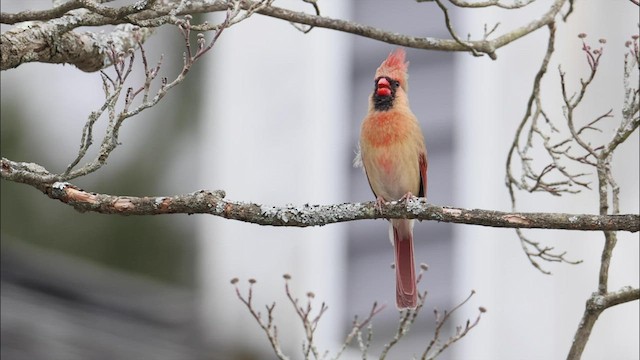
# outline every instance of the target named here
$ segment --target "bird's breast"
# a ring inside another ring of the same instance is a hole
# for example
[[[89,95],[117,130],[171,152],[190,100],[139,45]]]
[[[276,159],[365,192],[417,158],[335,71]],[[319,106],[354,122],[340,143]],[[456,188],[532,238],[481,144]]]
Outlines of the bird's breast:
[[[419,172],[419,145],[415,134],[421,135],[418,123],[414,116],[396,112],[389,111],[370,113],[363,123],[361,131],[361,153],[364,166],[372,189],[376,195],[388,200],[396,200],[408,192],[418,194],[420,177]]]
[[[377,112],[372,114],[363,122],[362,131],[362,138],[372,146],[377,147],[385,147],[401,141],[406,136],[407,128],[406,120],[404,119],[395,112],[388,111],[386,112]]]

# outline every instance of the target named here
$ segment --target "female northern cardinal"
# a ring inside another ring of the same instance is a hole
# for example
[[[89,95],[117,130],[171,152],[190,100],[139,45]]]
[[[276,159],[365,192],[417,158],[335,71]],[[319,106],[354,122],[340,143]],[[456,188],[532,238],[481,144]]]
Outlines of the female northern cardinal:
[[[361,125],[360,145],[361,159],[371,188],[377,199],[378,207],[384,202],[407,199],[415,194],[421,197],[426,197],[427,183],[427,153],[419,123],[409,107],[407,76],[408,62],[405,62],[405,52],[401,48],[389,55],[376,71],[374,91],[369,101],[368,113]],[[401,219],[392,219],[390,223],[389,235],[395,250],[396,296],[396,305],[400,309],[417,307],[417,294],[413,247],[413,220]]]

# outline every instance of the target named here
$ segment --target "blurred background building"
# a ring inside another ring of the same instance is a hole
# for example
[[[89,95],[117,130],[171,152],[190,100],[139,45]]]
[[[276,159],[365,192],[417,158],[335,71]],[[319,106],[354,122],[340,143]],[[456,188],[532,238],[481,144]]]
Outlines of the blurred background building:
[[[123,217],[78,213],[66,205],[47,199],[31,187],[2,181],[1,191],[2,251],[1,358],[5,359],[264,359],[275,358],[264,334],[237,298],[230,279],[238,276],[240,289],[246,291],[249,277],[256,279],[253,300],[259,310],[276,301],[276,319],[285,352],[299,359],[303,330],[285,296],[283,274],[291,274],[292,292],[304,302],[308,291],[314,291],[316,310],[324,300],[329,306],[317,333],[320,348],[336,353],[355,316],[365,317],[374,301],[388,305],[374,320],[373,355],[392,337],[399,319],[394,307],[393,258],[385,221],[361,221],[309,229],[271,228],[205,216]],[[376,68],[395,46],[323,29],[303,34],[284,21],[256,16],[226,31],[214,49],[193,68],[192,74],[157,106],[128,121],[121,132],[121,145],[102,170],[73,183],[94,192],[143,196],[187,193],[202,189],[225,189],[228,199],[273,205],[342,203],[374,200],[362,170],[351,167]],[[545,359],[565,357],[589,294],[595,290],[603,236],[597,233],[533,231],[528,234],[585,262],[581,265],[543,264],[553,275],[543,275],[529,264],[513,230],[425,222],[416,224],[416,261],[430,264],[421,287],[429,291],[426,308],[411,332],[389,356],[394,359],[407,359],[422,352],[435,327],[431,309],[450,309],[475,288],[477,294],[445,331],[475,316],[480,304],[490,310],[471,334],[442,355],[442,359]],[[504,182],[504,163],[546,46],[546,29],[499,50],[497,62],[464,54],[409,50],[411,104],[422,125],[429,153],[429,201],[436,204],[509,211],[510,204]],[[102,103],[99,74],[85,74],[69,66],[27,64],[1,74],[1,148],[4,158],[41,163],[52,171],[62,171],[75,155],[86,115]],[[577,33],[608,40],[597,88],[584,110],[584,117],[621,107],[623,43],[637,30],[637,9],[624,2],[578,5],[569,26],[559,30],[555,57],[544,85],[547,106],[561,116],[556,68],[560,62],[574,83],[588,72]],[[323,16],[349,19],[399,33],[447,38],[442,12],[433,3],[382,1],[321,1]],[[596,325],[584,359],[638,359],[638,302],[607,310]],[[499,30],[506,31],[548,6],[549,0],[516,15],[493,9],[456,12],[455,24],[461,34],[481,35],[485,23],[501,22]],[[638,213],[638,133],[616,153],[623,213]],[[611,290],[626,285],[638,286],[638,234],[621,234],[612,262]],[[597,212],[596,192],[557,199],[542,195],[519,195],[522,211]],[[145,46],[152,62],[164,53],[163,76],[173,77],[180,67],[183,45],[177,30],[165,26]],[[2,1],[2,11],[47,7],[49,2],[27,1],[22,3]],[[288,1],[276,5],[309,11],[307,4]],[[362,358],[355,347],[344,358]]]

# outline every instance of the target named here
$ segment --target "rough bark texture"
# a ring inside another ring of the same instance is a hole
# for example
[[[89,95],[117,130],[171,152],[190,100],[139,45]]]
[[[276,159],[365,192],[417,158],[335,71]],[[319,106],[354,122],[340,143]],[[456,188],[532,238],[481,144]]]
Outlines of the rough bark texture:
[[[96,71],[93,69],[101,69],[105,66],[99,53],[99,48],[94,46],[89,36],[72,32],[60,33],[50,26],[39,24],[35,24],[27,28],[21,27],[12,29],[5,32],[0,35],[1,40],[0,45],[2,70],[14,68],[24,63],[33,62],[56,63],[66,63],[74,65],[84,71]]]
[[[226,218],[263,225],[300,227],[317,226],[362,219],[395,218],[406,218],[509,228],[533,228],[579,230],[608,230],[636,232],[640,230],[640,215],[631,214],[623,215],[596,215],[552,213],[512,213],[489,210],[452,208],[428,204],[424,198],[413,198],[406,202],[395,202],[386,204],[378,212],[374,202],[328,205],[274,206],[225,200],[225,192],[221,190],[213,191],[203,190],[184,195],[148,197],[118,196],[88,192],[66,182],[42,181],[49,178],[48,172],[34,164],[17,163],[2,158],[1,175],[3,179],[28,184],[38,189],[53,199],[57,199],[81,212],[94,212],[108,214],[133,215],[184,214],[209,214]]]
[[[74,33],[72,30],[82,26],[97,26],[126,24],[135,25],[146,30],[168,24],[175,24],[179,21],[176,16],[187,14],[198,14],[225,11],[231,6],[225,1],[216,1],[209,3],[185,2],[184,6],[157,4],[153,1],[147,1],[144,7],[139,7],[135,4],[114,8],[96,3],[76,0],[68,2],[52,9],[39,11],[26,11],[19,13],[0,13],[0,22],[4,24],[16,24],[26,21],[30,22],[25,26],[18,26],[2,34],[2,55],[0,65],[1,70],[11,69],[28,62],[72,64],[87,72],[97,71],[107,66],[102,55],[107,49],[104,41],[97,41],[88,34]],[[392,44],[413,48],[446,51],[469,51],[476,55],[486,54],[493,59],[497,59],[496,50],[553,22],[566,0],[556,0],[541,17],[492,39],[471,40],[449,39],[410,36],[387,31],[355,22],[304,13],[269,5],[264,7],[262,2],[244,0],[237,2],[238,8],[249,12],[254,11],[262,15],[314,27],[320,27],[353,34]],[[209,25],[194,27],[194,30],[215,30]],[[35,20],[46,21],[41,23],[32,22]],[[127,48],[123,46],[122,51],[126,52]]]

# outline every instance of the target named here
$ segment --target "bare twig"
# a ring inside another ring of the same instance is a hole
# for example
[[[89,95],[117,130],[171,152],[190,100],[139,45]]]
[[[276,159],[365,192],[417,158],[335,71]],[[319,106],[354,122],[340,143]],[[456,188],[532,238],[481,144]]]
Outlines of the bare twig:
[[[404,310],[399,312],[399,319],[398,326],[395,333],[393,337],[389,342],[385,344],[381,353],[379,357],[380,360],[384,360],[388,354],[391,349],[408,333],[411,327],[415,321],[418,315],[424,304],[423,298],[427,296],[425,291],[424,296],[420,296],[419,295],[420,299],[415,309],[410,309]]]
[[[624,101],[622,109],[622,119],[610,142],[603,148],[602,156],[606,157],[613,153],[617,146],[624,142],[633,132],[637,130],[640,124],[640,88],[637,83],[637,75],[634,71],[640,71],[640,56],[639,35],[633,35],[630,40],[625,42],[625,46],[629,49],[624,58],[623,82],[624,90]]]
[[[94,4],[87,0],[74,0],[53,9],[38,11],[26,11],[13,14],[0,12],[0,22],[7,24],[15,24],[26,21],[48,21],[36,26],[54,26],[49,23],[60,20],[64,26],[55,28],[60,34],[72,38],[64,53],[55,53],[51,57],[51,50],[56,48],[47,31],[38,32],[35,26],[28,28],[17,27],[2,34],[2,57],[0,63],[0,69],[4,70],[16,67],[25,62],[36,61],[58,63],[73,63],[84,71],[97,71],[105,67],[101,53],[105,47],[101,43],[93,41],[89,33],[79,34],[70,31],[80,27],[93,27],[109,25],[131,24],[147,29],[175,23],[177,16],[225,11],[229,11],[229,2],[224,1],[204,2],[187,2],[176,12],[176,4],[158,4],[137,10],[134,5],[115,8]],[[349,21],[300,12],[272,6],[270,1],[237,0],[231,2],[232,6],[239,5],[239,8],[247,12],[253,11],[265,16],[277,18],[297,24],[330,29],[410,48],[447,51],[472,51],[489,55],[493,60],[497,57],[496,50],[553,22],[566,0],[554,0],[546,13],[530,22],[492,39],[461,41],[428,37],[419,37],[404,35]],[[38,56],[25,56],[23,46],[27,38],[38,45]],[[212,30],[218,31],[219,27],[206,24],[194,26],[197,31]],[[70,9],[76,14],[72,21],[59,17]],[[13,40],[21,35],[25,40],[17,43]],[[71,46],[82,39],[82,43]],[[85,51],[92,48],[92,52]]]
[[[422,360],[432,360],[436,358],[450,346],[461,339],[469,333],[474,327],[478,325],[482,315],[487,310],[483,307],[479,307],[479,313],[474,321],[467,320],[464,327],[458,326],[457,325],[455,334],[449,337],[446,342],[440,344],[440,334],[443,327],[454,313],[468,302],[475,293],[473,289],[468,297],[456,306],[450,311],[446,311],[446,309],[442,315],[437,309],[434,309],[434,313],[436,320],[436,328],[433,337],[426,348],[421,357]]]
[[[319,322],[322,316],[327,310],[328,308],[324,302],[322,302],[321,307],[316,316],[311,316],[312,308],[312,301],[316,295],[312,292],[307,292],[307,302],[306,306],[300,305],[297,298],[294,298],[290,291],[289,284],[290,276],[285,276],[285,291],[286,295],[301,321],[303,326],[306,338],[306,344],[303,342],[303,354],[305,359],[309,358],[310,352],[316,360],[320,358],[320,354],[314,342],[314,336]]]
[[[628,77],[638,78],[633,75],[637,60],[638,36],[634,35],[633,40],[636,60],[629,62],[628,53],[625,57],[624,66],[624,78],[625,98],[621,122],[609,143],[595,148],[579,137],[579,132],[575,130],[572,118],[572,111],[580,103],[587,87],[591,82],[597,70],[603,47],[593,50],[583,42],[583,50],[586,55],[591,71],[591,75],[587,81],[581,81],[581,89],[577,96],[567,97],[564,82],[564,77],[561,77],[563,86],[563,95],[567,109],[566,115],[572,134],[576,141],[596,159],[595,167],[597,172],[599,200],[599,211],[600,215],[619,214],[620,210],[619,201],[620,190],[611,171],[611,164],[613,153],[616,147],[627,139],[630,134],[637,130],[639,121],[637,115],[638,89],[636,80],[632,86]],[[604,231],[604,245],[600,260],[600,270],[598,276],[598,290],[588,299],[582,319],[575,334],[567,359],[571,360],[580,359],[590,336],[592,330],[600,314],[609,307],[625,302],[636,300],[640,297],[640,290],[627,287],[615,292],[609,292],[608,288],[609,270],[613,254],[617,241],[617,233],[613,231]],[[605,40],[600,40],[600,44],[604,44]],[[583,40],[587,35],[581,34]]]
[[[262,314],[255,309],[252,303],[253,291],[253,285],[257,282],[253,279],[249,279],[249,287],[246,298],[242,295],[237,284],[239,279],[235,278],[231,280],[231,284],[234,285],[236,294],[239,300],[244,304],[266,335],[277,357],[281,360],[287,360],[290,358],[284,354],[281,348],[278,337],[277,327],[274,323],[273,313],[275,308],[275,303],[265,306],[267,311],[267,318],[266,322],[262,319]]]
[[[576,124],[575,111],[583,102],[586,93],[595,78],[604,49],[605,39],[599,39],[599,47],[593,48],[585,42],[586,34],[579,34],[582,41],[582,48],[590,70],[588,78],[581,80],[579,90],[573,94],[569,93],[564,71],[559,70],[567,133],[567,137],[557,138],[561,132],[542,108],[540,97],[540,83],[546,71],[553,48],[554,28],[550,27],[550,39],[545,58],[534,82],[534,87],[528,102],[526,114],[518,128],[507,159],[507,182],[514,212],[516,202],[515,189],[533,192],[541,191],[557,196],[578,193],[582,188],[591,190],[591,182],[584,179],[590,173],[569,171],[565,164],[567,160],[595,168],[604,168],[600,165],[611,152],[606,149],[613,149],[636,129],[638,121],[625,116],[614,136],[616,140],[606,145],[592,145],[585,137],[587,130],[601,132],[598,126],[603,120],[614,118],[612,109],[583,125]],[[537,259],[554,262],[563,262],[576,265],[582,261],[571,261],[565,258],[566,252],[554,253],[552,247],[546,247],[526,237],[519,228],[517,233],[525,253],[534,267],[546,274],[550,273],[542,268]],[[530,155],[530,151],[535,151],[534,139],[540,139],[551,161],[540,170],[536,170],[532,163],[534,156]],[[521,178],[517,178],[512,167],[513,159],[518,159],[521,165]],[[625,107],[633,109],[634,90],[629,90],[629,105]],[[560,179],[547,180],[552,174],[560,175]],[[607,173],[598,173],[598,178],[607,177]],[[524,145],[519,144],[524,140]]]
[[[516,196],[515,191],[518,189],[530,192],[545,192],[557,196],[579,192],[574,185],[589,189],[589,183],[581,180],[585,173],[570,173],[562,162],[566,158],[578,160],[584,157],[571,154],[570,139],[562,139],[555,142],[548,133],[559,131],[550,120],[542,107],[540,95],[540,86],[543,78],[547,71],[554,49],[556,28],[554,22],[549,26],[549,38],[547,48],[541,66],[536,75],[523,119],[518,127],[512,144],[507,157],[506,168],[506,182],[511,200],[512,210],[516,210]],[[567,259],[566,252],[556,252],[553,247],[545,246],[540,243],[529,238],[518,228],[516,232],[524,252],[531,264],[542,273],[551,274],[540,265],[539,260],[572,264],[577,264],[581,262]],[[534,148],[533,140],[536,136],[540,138],[551,162],[539,170],[534,169],[532,162],[533,156],[529,154]],[[517,160],[521,165],[521,174],[520,179],[515,175],[513,165]],[[546,180],[552,174],[560,174],[565,179],[559,180]]]
[[[298,30],[305,34],[311,31],[314,27],[315,26],[310,26],[306,27],[306,28],[294,22],[290,22],[290,24],[296,28]],[[317,16],[320,16],[320,9],[317,3],[317,0],[302,0],[303,2],[308,3],[312,5]]]
[[[453,28],[450,17],[447,7],[443,4],[441,0],[435,0],[438,6],[442,11],[445,18],[445,25],[449,33],[453,38],[456,42],[465,47],[475,56],[482,56],[482,54],[477,51],[474,47],[461,39],[459,37]],[[485,30],[485,39],[488,37],[487,33]]]
[[[385,344],[379,358],[380,360],[384,360],[390,351],[401,339],[405,335],[410,331],[412,325],[413,325],[417,318],[426,301],[427,295],[427,290],[420,292],[418,290],[418,300],[416,308],[399,311],[399,320],[397,329],[393,337],[389,342]],[[428,270],[428,266],[425,264],[421,264],[419,273],[415,282],[419,285],[423,277],[424,273]]]
[[[314,343],[314,333],[322,316],[328,308],[324,302],[315,316],[312,315],[315,295],[311,292],[307,293],[307,305],[301,305],[298,299],[291,292],[289,286],[291,275],[285,273],[285,293],[302,324],[306,335],[306,341],[302,347],[302,354],[304,359],[309,359],[312,355],[315,360],[328,357],[328,351],[320,355]],[[487,311],[484,307],[479,308],[480,313],[473,323],[468,319],[464,327],[460,326],[456,327],[456,332],[445,343],[440,343],[440,333],[445,325],[451,319],[451,315],[468,302],[476,291],[472,291],[468,297],[450,311],[445,311],[442,317],[436,309],[436,329],[432,340],[423,354],[422,359],[434,359],[450,346],[462,338],[479,323],[481,314]],[[235,278],[230,281],[235,287],[236,295],[245,306],[267,336],[272,347],[279,359],[288,358],[282,352],[279,342],[277,330],[274,324],[274,313],[275,303],[267,307],[267,320],[265,321],[261,313],[257,311],[252,303],[254,279],[249,279],[249,288],[246,296],[242,295],[237,284],[239,280]],[[362,359],[366,359],[372,337],[372,319],[386,307],[374,303],[369,313],[363,321],[358,321],[357,315],[354,319],[351,330],[347,335],[340,349],[332,359],[338,360],[349,345],[357,338],[359,347],[362,353]],[[416,309],[399,312],[400,318],[397,330],[390,342],[385,345],[379,357],[382,360],[386,358],[391,348],[395,346],[403,336],[407,334],[417,318],[426,300],[427,291],[418,294],[419,300]],[[421,263],[417,283],[419,284],[424,273],[429,267]],[[368,324],[366,338],[363,338],[363,330]]]
[[[369,348],[372,335],[371,320],[372,322],[373,317],[385,309],[385,305],[379,306],[377,302],[374,302],[368,316],[362,321],[358,321],[357,314],[354,318],[351,331],[347,335],[343,343],[341,348],[333,359],[335,360],[339,359],[342,354],[351,343],[356,336],[359,341],[359,346],[363,356],[363,359],[366,359],[366,354]],[[367,340],[365,343],[362,339],[362,331],[364,327],[368,325],[369,324],[367,335]]]
[[[182,33],[186,48],[183,67],[175,79],[169,82],[166,78],[162,78],[159,88],[155,94],[151,94],[152,83],[158,76],[162,62],[162,57],[155,67],[150,68],[146,54],[142,43],[145,36],[142,29],[134,27],[129,30],[133,40],[140,50],[145,77],[144,84],[136,89],[130,87],[126,89],[126,83],[132,71],[135,58],[132,46],[125,53],[112,41],[108,40],[107,62],[111,64],[114,74],[110,76],[101,71],[105,101],[101,107],[90,114],[83,128],[78,154],[63,173],[55,176],[59,181],[67,181],[96,171],[104,165],[111,154],[119,144],[118,139],[119,131],[125,120],[155,105],[174,87],[183,81],[193,65],[205,54],[210,51],[222,33],[224,29],[249,17],[262,6],[266,6],[270,1],[256,3],[256,7],[242,13],[239,9],[239,2],[227,10],[226,18],[217,26],[217,30],[208,44],[202,34],[198,34],[197,49],[191,50],[191,17],[186,15],[184,19],[177,19],[176,24]],[[95,123],[106,113],[108,120],[107,129],[101,141],[98,153],[96,157],[79,168],[75,168],[82,160],[93,143],[93,131]],[[124,106],[119,111],[116,107],[124,91]],[[134,101],[142,93],[141,102],[134,107]]]
[[[301,305],[298,300],[291,292],[289,286],[291,275],[285,273],[283,277],[285,281],[285,293],[291,305],[292,305],[302,324],[305,332],[306,341],[302,347],[302,354],[304,359],[309,359],[312,354],[315,360],[327,358],[328,351],[321,354],[318,350],[314,341],[314,335],[318,325],[324,314],[329,308],[323,301],[317,314],[312,315],[313,309],[313,301],[316,295],[312,292],[307,292],[307,305]],[[260,312],[256,311],[252,303],[253,285],[257,282],[253,279],[249,280],[249,289],[246,297],[241,295],[237,285],[239,279],[235,278],[230,282],[235,286],[237,296],[249,311],[252,316],[263,330],[269,341],[272,348],[280,360],[289,358],[283,353],[280,345],[276,326],[274,323],[274,313],[275,303],[266,307],[267,311],[267,322],[264,321]],[[364,326],[368,324],[374,316],[384,309],[384,306],[379,307],[375,302],[371,311],[367,318],[358,323],[357,316],[354,320],[352,330],[347,336],[340,350],[334,358],[337,359],[341,356],[348,345],[353,341],[354,337],[358,337],[362,343],[361,332]],[[365,352],[369,345],[371,340],[371,332],[370,330],[367,339],[367,344],[362,346]]]
[[[593,49],[584,42],[585,33],[579,35],[583,40],[583,45],[582,49],[585,54],[591,71],[586,81],[581,79],[581,84],[580,91],[576,94],[568,96],[566,86],[565,77],[565,73],[559,68],[561,84],[562,94],[565,105],[565,115],[567,122],[568,128],[571,134],[573,140],[592,156],[597,156],[594,147],[587,143],[579,134],[583,130],[577,131],[574,122],[574,113],[576,108],[580,105],[589,86],[592,82],[596,75],[600,59],[603,53],[603,49],[602,45],[599,49]]]
[[[169,90],[183,81],[186,75],[197,59],[211,48],[226,26],[221,26],[219,31],[214,36],[210,44],[206,48],[200,40],[198,51],[195,55],[191,54],[189,34],[188,30],[190,23],[188,18],[178,24],[183,34],[188,52],[185,58],[183,69],[175,79],[170,82],[164,77],[155,96],[150,97],[151,82],[156,79],[160,69],[161,61],[153,69],[149,69],[148,62],[143,46],[138,37],[138,45],[140,49],[144,67],[145,77],[144,85],[137,90],[129,87],[126,92],[124,109],[116,110],[117,101],[120,97],[132,68],[134,59],[132,55],[127,63],[124,53],[118,52],[115,46],[111,45],[111,50],[108,55],[115,73],[114,79],[107,82],[103,80],[105,90],[106,100],[102,107],[97,111],[92,112],[83,130],[79,153],[73,162],[68,166],[66,170],[59,178],[65,181],[89,174],[98,170],[104,165],[113,151],[119,144],[118,139],[119,131],[125,120],[155,105],[166,95]],[[93,142],[92,135],[93,126],[106,109],[108,112],[108,126],[102,140],[98,154],[93,160],[74,170],[75,166],[80,162]],[[143,97],[141,102],[138,106],[131,108],[134,100],[142,92]],[[228,23],[232,14],[229,11],[223,25]],[[104,73],[103,78],[112,79]],[[139,29],[133,29],[134,35]]]

